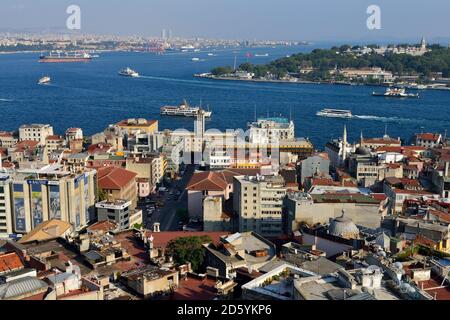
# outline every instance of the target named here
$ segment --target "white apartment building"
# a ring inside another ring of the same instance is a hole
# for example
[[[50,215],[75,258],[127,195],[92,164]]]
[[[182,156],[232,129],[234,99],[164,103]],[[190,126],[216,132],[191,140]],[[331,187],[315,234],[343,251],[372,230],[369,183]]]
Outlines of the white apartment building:
[[[2,175],[0,178],[0,238],[5,237],[12,233],[12,223],[11,219],[12,215],[11,214],[12,202],[11,179],[6,175]]]
[[[53,135],[53,127],[47,124],[25,124],[19,127],[19,140],[22,141],[27,140],[38,141],[40,146],[45,146],[47,137]]]
[[[286,118],[279,118],[275,117],[273,118],[261,118],[254,122],[248,124],[249,130],[249,142],[256,144],[270,144],[285,140],[291,141],[295,140],[295,129],[294,122]]]
[[[66,141],[69,142],[75,140],[83,139],[83,133],[81,128],[68,128],[65,133]]]
[[[286,188],[284,183],[284,179],[280,176],[258,176],[238,176],[234,178],[234,193],[233,202],[234,210],[238,217],[238,232],[244,232],[253,231],[263,236],[273,237],[281,235],[283,230],[282,225],[282,214],[283,200],[286,194]]]

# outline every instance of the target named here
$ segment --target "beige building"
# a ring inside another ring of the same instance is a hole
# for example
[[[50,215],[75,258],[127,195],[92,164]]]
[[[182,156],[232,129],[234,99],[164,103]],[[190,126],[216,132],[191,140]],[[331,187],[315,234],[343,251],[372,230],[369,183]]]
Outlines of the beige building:
[[[297,231],[302,223],[307,223],[308,225],[323,224],[329,224],[330,220],[341,216],[345,211],[345,216],[351,219],[356,225],[375,230],[380,227],[380,220],[387,214],[388,208],[388,200],[386,196],[382,194],[374,196],[359,194],[339,194],[335,193],[329,194],[309,194],[298,192],[293,192],[288,194],[284,201],[285,210],[283,219],[285,230],[287,234]]]
[[[136,119],[132,118],[132,119],[123,120],[116,124],[119,128],[126,131],[129,135],[136,134],[137,132],[144,133],[152,134],[158,131],[158,121],[156,120],[149,120],[140,118]]]
[[[46,138],[53,135],[53,127],[47,124],[26,124],[19,127],[19,140],[22,141],[26,140],[37,141],[39,142],[39,145],[44,146],[46,143]]]
[[[273,237],[282,235],[282,215],[283,199],[286,193],[286,189],[283,176],[238,176],[234,178],[233,209],[239,218],[238,231],[241,232],[253,231],[265,236]]]
[[[203,230],[208,232],[225,231],[231,231],[231,219],[230,214],[228,214],[224,211],[223,198],[219,196],[220,197],[207,196],[203,201]]]
[[[375,80],[379,80],[382,82],[388,82],[392,81],[393,77],[392,72],[383,70],[382,68],[376,67],[370,68],[362,68],[358,69],[348,68],[340,70],[339,73],[345,77],[351,79],[358,79],[367,80],[371,79]]]
[[[156,186],[156,184],[161,182],[164,176],[167,165],[164,155],[160,154],[146,157],[131,157],[126,160],[126,169],[133,172],[137,174],[137,178],[141,178],[149,180],[151,186]]]
[[[62,148],[65,144],[65,143],[64,139],[60,136],[56,135],[46,136],[45,151],[45,155],[47,158],[48,159],[53,152],[57,150]]]
[[[179,275],[178,271],[162,270],[154,266],[146,266],[146,267],[125,272],[121,274],[120,281],[143,297],[150,297],[165,291],[166,293],[175,291],[179,284]]]
[[[106,167],[98,168],[98,188],[106,192],[109,200],[111,201],[116,200],[126,200],[132,202],[131,209],[132,210],[136,209],[137,199],[137,187],[136,178],[137,174],[133,172],[121,168],[110,166]]]
[[[18,141],[11,132],[0,132],[0,147],[7,148],[11,148],[16,145]]]

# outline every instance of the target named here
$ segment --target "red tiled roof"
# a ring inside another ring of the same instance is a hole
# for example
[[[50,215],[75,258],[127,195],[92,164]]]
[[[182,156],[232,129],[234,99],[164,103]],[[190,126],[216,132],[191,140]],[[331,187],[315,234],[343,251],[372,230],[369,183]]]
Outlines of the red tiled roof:
[[[74,133],[78,131],[78,130],[82,130],[79,128],[68,128],[66,131],[66,133]]]
[[[402,142],[398,139],[390,138],[370,138],[368,139],[363,139],[363,143],[367,143],[382,144],[398,144]]]
[[[185,280],[179,279],[179,285],[177,289],[172,298],[175,300],[211,300],[217,295],[217,291],[215,288],[216,281],[212,279],[207,278],[203,279],[199,279],[191,277],[189,277]]]
[[[198,236],[209,236],[214,243],[219,243],[221,237],[230,234],[227,232],[203,232],[201,231],[197,232],[179,231],[175,231],[159,232],[155,233],[147,230],[146,233],[146,237],[148,238],[151,236],[153,236],[154,247],[159,248],[165,248],[170,241],[178,238]]]
[[[0,257],[0,273],[2,273],[24,268],[24,266],[20,258],[15,252],[10,252],[12,253],[1,254]]]
[[[106,220],[104,221],[99,221],[95,223],[87,228],[88,231],[102,231],[106,233],[107,232],[113,230],[117,228],[117,224],[111,221]]]
[[[233,181],[233,177],[241,175],[255,175],[261,172],[259,169],[226,169],[221,171],[214,171],[196,172],[191,178],[186,188],[186,189],[191,190],[204,191],[202,190],[217,191],[224,191]]]
[[[16,152],[19,151],[23,151],[27,149],[32,149],[36,148],[36,147],[39,143],[38,141],[28,140],[22,140],[24,141],[20,141],[16,146]]]
[[[111,144],[103,143],[100,143],[91,145],[87,148],[87,152],[90,154],[93,154],[101,152],[109,152],[112,147],[112,145]]]
[[[98,169],[98,184],[99,188],[109,190],[120,190],[131,182],[135,182],[136,173],[120,168],[112,166],[108,166],[106,167],[102,167]]]
[[[344,180],[343,182],[335,181],[331,180],[333,179],[321,178],[316,178],[312,179],[312,186],[336,186],[353,187],[357,187],[357,186],[354,182],[350,181],[346,181]]]
[[[438,141],[440,137],[440,135],[435,133],[421,133],[416,135],[416,137],[419,139],[425,140]]]
[[[450,223],[450,213],[446,213],[438,210],[431,209],[429,210],[430,214],[434,215],[440,219],[441,220],[447,222],[445,223]]]
[[[374,199],[381,201],[384,201],[387,197],[387,195],[383,193],[373,193],[369,195]]]
[[[14,163],[11,162],[7,160],[4,160],[2,164],[3,168],[15,168],[15,167]]]
[[[13,137],[13,134],[10,132],[9,132],[4,131],[0,132],[0,137]]]
[[[62,140],[64,139],[60,136],[56,135],[49,135],[51,136],[47,136],[46,139],[47,140]]]

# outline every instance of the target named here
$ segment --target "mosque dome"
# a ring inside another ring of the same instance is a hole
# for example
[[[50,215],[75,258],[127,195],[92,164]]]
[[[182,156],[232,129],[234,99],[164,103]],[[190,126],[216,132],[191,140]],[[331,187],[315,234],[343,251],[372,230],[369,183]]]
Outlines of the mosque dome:
[[[356,148],[356,149],[355,153],[359,155],[369,155],[371,154],[371,150],[369,148],[365,147],[360,147]]]
[[[350,239],[358,238],[359,234],[359,230],[357,227],[350,218],[344,216],[344,214],[340,217],[336,218],[331,221],[328,232],[329,232],[329,234],[334,236],[343,238]]]

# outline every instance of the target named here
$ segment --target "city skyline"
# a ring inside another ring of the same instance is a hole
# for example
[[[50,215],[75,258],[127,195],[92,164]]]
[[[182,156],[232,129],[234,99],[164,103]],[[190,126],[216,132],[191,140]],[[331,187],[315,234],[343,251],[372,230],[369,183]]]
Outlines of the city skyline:
[[[173,37],[196,37],[230,39],[274,39],[320,41],[411,41],[423,36],[435,42],[447,42],[449,37],[444,33],[450,26],[446,14],[450,9],[450,4],[434,0],[425,4],[418,1],[398,1],[394,3],[383,0],[377,2],[381,12],[381,30],[369,30],[366,23],[369,16],[367,9],[374,1],[365,1],[348,0],[345,6],[326,0],[316,2],[284,0],[273,6],[273,2],[268,0],[260,1],[256,7],[250,2],[240,3],[235,0],[227,1],[220,0],[213,3],[203,0],[188,3],[177,0],[164,1],[158,0],[148,3],[138,0],[134,0],[125,4],[115,1],[97,1],[93,3],[85,0],[73,1],[60,1],[44,0],[37,3],[27,0],[6,0],[0,13],[0,32],[60,32],[69,31],[66,27],[66,21],[69,16],[65,10],[71,5],[78,5],[81,10],[81,28],[77,33],[153,36],[161,36],[162,30],[171,31]]]

